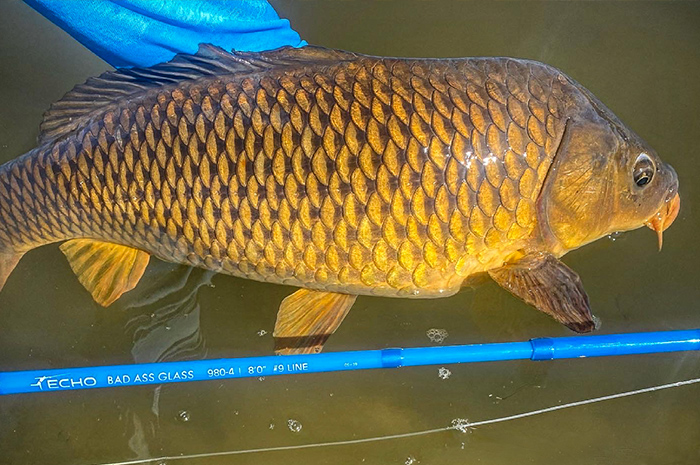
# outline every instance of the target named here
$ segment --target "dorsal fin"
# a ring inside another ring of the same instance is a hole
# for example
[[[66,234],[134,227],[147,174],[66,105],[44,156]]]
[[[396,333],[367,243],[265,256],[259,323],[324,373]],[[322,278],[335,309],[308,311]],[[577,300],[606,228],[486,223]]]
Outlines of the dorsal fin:
[[[345,61],[358,56],[353,53],[310,46],[295,48],[289,46],[267,52],[228,52],[219,47],[209,44],[201,44],[196,54],[178,54],[171,61],[144,68],[125,68],[105,73],[97,77],[90,78],[83,84],[77,85],[60,100],[54,103],[44,115],[40,128],[39,144],[41,145],[70,133],[87,122],[96,111],[104,111],[106,106],[151,89],[208,76],[258,72],[280,67],[296,67],[306,65]]]

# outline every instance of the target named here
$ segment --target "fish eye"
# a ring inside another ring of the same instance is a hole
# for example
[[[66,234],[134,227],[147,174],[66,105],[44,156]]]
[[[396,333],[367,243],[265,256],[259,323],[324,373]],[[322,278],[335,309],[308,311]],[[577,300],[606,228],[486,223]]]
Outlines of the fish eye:
[[[641,153],[635,162],[633,172],[633,176],[635,184],[640,187],[643,187],[651,182],[655,172],[655,166],[653,161],[646,153]]]

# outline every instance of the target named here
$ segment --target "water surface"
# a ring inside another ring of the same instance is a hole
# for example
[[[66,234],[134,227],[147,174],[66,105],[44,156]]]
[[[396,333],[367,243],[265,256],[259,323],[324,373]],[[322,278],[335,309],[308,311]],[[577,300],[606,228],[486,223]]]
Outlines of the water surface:
[[[698,140],[700,136],[700,3],[443,2],[278,2],[274,4],[309,43],[379,55],[446,57],[504,55],[540,60],[558,67],[590,89],[624,121],[650,143],[679,173],[683,205],[675,225],[666,233],[663,253],[657,253],[655,234],[646,229],[599,241],[565,256],[565,262],[580,273],[605,333],[700,327],[700,273]],[[699,376],[700,355],[689,353],[535,363],[511,362],[448,367],[452,376],[441,380],[437,367],[251,379],[0,397],[0,464],[97,464],[135,459],[353,439],[449,426],[453,418],[488,419],[592,397]],[[108,309],[100,308],[80,285],[55,244],[32,251],[23,258],[0,296],[0,371],[271,354],[276,307],[292,288],[237,279],[153,260],[138,288]],[[689,386],[483,427],[467,434],[454,431],[368,444],[180,461],[185,464],[360,464],[405,464],[410,457],[422,464],[691,464],[700,462],[700,387]],[[432,345],[425,332],[432,328],[447,329],[446,344],[524,340],[534,337],[571,335],[568,330],[489,283],[444,300],[414,301],[360,297],[338,333],[327,342],[327,351]],[[26,5],[4,0],[0,5],[0,160],[7,161],[33,148],[42,112],[75,84],[109,67]],[[287,427],[293,419],[303,426],[296,434]]]

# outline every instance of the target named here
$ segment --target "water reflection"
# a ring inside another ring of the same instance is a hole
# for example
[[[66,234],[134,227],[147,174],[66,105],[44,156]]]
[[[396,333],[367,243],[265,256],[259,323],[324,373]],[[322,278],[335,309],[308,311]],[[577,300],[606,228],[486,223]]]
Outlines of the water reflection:
[[[125,312],[128,318],[125,327],[126,334],[132,335],[133,346],[131,353],[136,363],[146,363],[203,358],[206,354],[205,344],[200,330],[200,308],[198,297],[200,288],[211,285],[211,279],[217,273],[196,268],[175,265],[155,260],[149,266],[145,279],[133,290],[127,293],[114,304],[115,310]]]
[[[211,279],[215,273],[210,271],[152,260],[141,283],[133,290],[127,293],[109,308],[124,314],[124,330],[131,343],[131,354],[135,364],[202,359],[207,355],[205,340],[200,327],[200,313],[199,294],[203,287],[211,286]],[[148,396],[131,397],[126,405],[124,419],[128,447],[133,453],[133,458],[144,459],[157,455],[162,448],[160,421],[162,397],[167,386],[157,385]],[[189,413],[183,410],[178,413],[179,421],[189,421]]]

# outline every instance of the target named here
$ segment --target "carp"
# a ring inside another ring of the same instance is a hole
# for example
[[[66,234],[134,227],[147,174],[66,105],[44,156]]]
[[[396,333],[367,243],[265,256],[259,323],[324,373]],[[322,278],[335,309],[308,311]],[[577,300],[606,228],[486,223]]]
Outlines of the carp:
[[[516,296],[579,333],[595,329],[589,302],[578,275],[559,260],[565,253],[614,232],[631,230],[646,225],[656,231],[660,248],[663,232],[677,216],[680,204],[676,172],[586,89],[554,67],[533,61],[510,58],[417,59],[377,57],[310,46],[257,53],[230,52],[204,44],[195,55],[179,54],[172,61],[147,68],[119,69],[91,79],[71,90],[44,115],[38,147],[0,167],[0,287],[26,251],[57,241],[78,278],[99,304],[107,306],[138,284],[151,256],[239,277],[301,287],[281,303],[274,332],[278,353],[318,352],[343,319],[359,294],[416,299],[446,297],[458,292],[465,281],[484,272]]]

